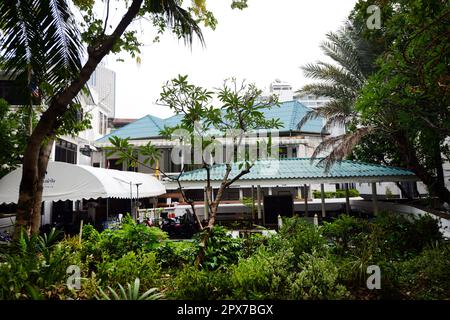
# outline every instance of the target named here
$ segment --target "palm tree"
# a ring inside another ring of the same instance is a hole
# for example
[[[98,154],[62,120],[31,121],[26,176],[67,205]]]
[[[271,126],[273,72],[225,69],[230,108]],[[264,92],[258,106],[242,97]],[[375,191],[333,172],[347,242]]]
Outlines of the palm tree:
[[[323,42],[320,46],[325,55],[331,59],[334,63],[319,61],[315,63],[306,64],[302,68],[306,76],[319,82],[306,85],[296,92],[302,94],[311,94],[331,98],[328,102],[323,105],[310,110],[298,124],[299,130],[307,121],[320,117],[326,118],[326,122],[322,129],[322,134],[326,134],[332,126],[336,125],[345,127],[345,133],[339,136],[326,138],[322,141],[313,153],[313,159],[323,152],[331,149],[329,155],[322,160],[325,164],[327,171],[334,162],[342,159],[350,153],[353,148],[364,136],[370,132],[372,128],[364,127],[358,128],[351,132],[347,132],[349,124],[358,124],[358,114],[354,108],[355,102],[369,75],[374,72],[374,63],[377,56],[376,48],[370,43],[362,38],[358,29],[348,21],[336,32],[331,32],[326,35],[327,41]]]

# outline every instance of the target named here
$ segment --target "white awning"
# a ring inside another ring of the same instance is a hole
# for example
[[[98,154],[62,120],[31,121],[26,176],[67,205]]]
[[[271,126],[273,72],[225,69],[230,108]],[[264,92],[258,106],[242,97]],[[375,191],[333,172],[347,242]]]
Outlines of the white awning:
[[[91,167],[82,165],[77,165],[60,162],[49,162],[44,182],[43,201],[73,200],[107,198],[136,198],[138,190],[139,194],[139,198],[154,197],[166,193],[164,185],[157,179],[151,175],[147,174]],[[19,187],[22,175],[22,168],[20,167],[3,177],[0,181],[0,203],[17,203],[19,192]]]

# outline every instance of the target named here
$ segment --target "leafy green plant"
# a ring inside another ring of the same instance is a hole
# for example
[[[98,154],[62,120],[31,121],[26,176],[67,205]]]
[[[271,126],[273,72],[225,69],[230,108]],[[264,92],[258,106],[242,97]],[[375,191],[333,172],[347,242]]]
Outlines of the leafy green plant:
[[[143,224],[138,224],[127,214],[122,220],[120,228],[116,230],[106,230],[99,233],[91,226],[86,226],[83,231],[83,245],[84,249],[83,256],[93,255],[94,259],[98,261],[104,260],[104,258],[113,259],[119,258],[131,251],[136,252],[141,251],[150,251],[157,247],[161,241],[167,239],[167,234],[158,228],[154,227],[149,227]]]
[[[56,232],[47,236],[29,236],[23,233],[16,244],[9,253],[0,255],[0,299],[38,298],[43,296],[43,292],[53,292],[55,288],[65,283],[67,276],[66,271],[68,266],[73,265],[77,265],[83,268],[77,248],[73,246],[67,241],[55,242],[58,236]]]
[[[269,241],[270,244],[275,251],[287,245],[292,247],[295,258],[298,257],[305,252],[310,253],[314,251],[323,252],[327,250],[327,245],[326,240],[322,235],[319,228],[316,227],[305,219],[297,217],[283,219],[283,224],[277,237],[272,237]]]
[[[319,255],[316,251],[312,253],[304,253],[300,258],[299,266],[301,271],[292,277],[291,297],[294,299],[305,299],[309,300],[326,299],[341,299],[349,297],[349,293],[343,285],[338,283],[338,269],[337,267],[328,256]]]
[[[344,190],[336,190],[335,192],[331,191],[324,192],[324,198],[345,198],[346,196],[346,191]],[[356,189],[349,189],[349,197],[357,197],[360,195],[358,190]],[[321,198],[321,192],[317,190],[314,190],[313,193],[313,197],[316,198]]]
[[[155,249],[156,256],[162,268],[178,268],[186,264],[194,263],[193,262],[195,258],[196,250],[195,243],[192,242],[182,241],[173,242],[169,240],[163,244]]]
[[[353,247],[360,244],[364,237],[363,233],[369,231],[369,226],[366,220],[360,219],[346,215],[341,215],[332,222],[323,222],[322,233],[323,235],[331,240],[332,244],[337,251],[337,253],[341,254],[349,249],[349,247]]]
[[[117,291],[109,286],[107,288],[109,292],[105,292],[102,288],[99,288],[99,294],[100,295],[96,296],[97,300],[158,300],[165,296],[161,293],[157,293],[158,289],[156,288],[152,288],[143,293],[140,293],[140,282],[139,278],[136,278],[133,284],[127,283],[127,290],[120,284],[118,284],[119,290]]]
[[[266,248],[262,248],[253,255],[246,259],[241,259],[236,267],[232,268],[231,280],[233,285],[233,299],[281,299],[286,298],[289,287],[288,277],[293,270],[294,265],[292,259],[293,254],[291,248],[284,248],[275,252],[267,250]]]
[[[450,299],[450,269],[450,244],[429,247],[418,255],[410,260],[399,262],[396,266],[399,271],[398,276],[398,281],[399,289],[405,297],[412,299],[433,299],[446,300]]]
[[[125,283],[133,281],[135,278],[139,278],[143,285],[149,287],[157,284],[161,271],[160,265],[156,258],[156,254],[152,252],[145,253],[141,252],[136,253],[132,251],[124,255],[120,259],[109,260],[98,264],[97,267],[98,270],[97,275],[102,284],[107,284],[112,285],[115,283]]]
[[[207,248],[202,266],[210,270],[214,270],[220,267],[226,267],[233,264],[237,263],[239,259],[241,251],[243,247],[243,240],[239,238],[235,239],[230,236],[225,228],[221,226],[216,226],[211,230],[211,235],[208,240],[207,244]],[[202,234],[199,234],[197,239],[201,238]]]
[[[372,244],[378,244],[381,250],[380,254],[389,257],[399,259],[405,256],[415,255],[422,251],[425,247],[442,241],[442,234],[440,231],[438,222],[430,216],[426,215],[419,217],[405,216],[398,214],[382,212],[378,215],[372,224],[372,229],[373,237]],[[377,237],[380,241],[374,241]]]
[[[177,273],[174,283],[174,288],[171,294],[173,298],[177,299],[200,300],[207,300],[226,299],[230,297],[232,289],[230,279],[229,270],[221,269],[212,271],[205,269],[198,270],[197,268],[191,266],[187,266]]]

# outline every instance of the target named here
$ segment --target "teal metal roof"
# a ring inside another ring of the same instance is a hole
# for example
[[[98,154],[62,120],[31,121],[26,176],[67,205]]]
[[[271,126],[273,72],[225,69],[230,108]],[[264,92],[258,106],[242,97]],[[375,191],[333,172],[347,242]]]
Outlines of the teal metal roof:
[[[158,137],[160,130],[164,128],[164,126],[173,127],[180,123],[183,115],[177,115],[164,119],[149,115],[148,115],[118,129],[103,137],[97,140],[97,142],[107,142],[111,136],[117,136],[121,138],[128,138],[132,140],[149,138],[154,137]],[[262,111],[267,119],[279,119],[283,125],[279,130],[282,132],[285,131],[298,131],[297,125],[304,116],[310,109],[297,101],[281,102],[278,107],[276,106],[264,109]],[[323,117],[307,121],[300,131],[311,133],[320,133],[323,125]]]
[[[159,132],[164,128],[164,120],[154,116],[147,115],[114,131],[107,135],[97,140],[99,142],[107,142],[111,136],[116,136],[121,138],[140,139],[151,137],[155,137],[159,136]]]
[[[396,176],[401,176],[415,178],[415,174],[411,171],[399,168],[346,160],[340,162],[333,165],[327,174],[325,173],[324,168],[321,164],[318,164],[319,159],[315,160],[311,163],[311,158],[287,158],[278,160],[269,159],[265,160],[258,160],[251,169],[249,173],[241,177],[240,180],[264,180],[287,179],[310,179],[333,178],[379,177]],[[180,181],[202,181],[206,180],[206,169],[198,169],[184,173],[180,178]],[[215,181],[223,179],[225,172],[225,165],[214,165],[211,169],[211,180]],[[233,164],[232,170],[229,177],[232,178],[240,172],[238,168],[237,164]]]

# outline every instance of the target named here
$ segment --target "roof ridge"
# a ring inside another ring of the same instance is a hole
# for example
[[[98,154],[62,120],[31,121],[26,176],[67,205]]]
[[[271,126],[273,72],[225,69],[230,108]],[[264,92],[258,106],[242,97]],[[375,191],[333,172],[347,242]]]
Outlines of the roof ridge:
[[[158,117],[148,114],[147,113],[147,117],[149,117],[149,118],[155,125],[156,126],[161,130],[162,129],[158,123],[157,124],[154,118],[157,118],[159,120],[164,121],[164,120]]]

